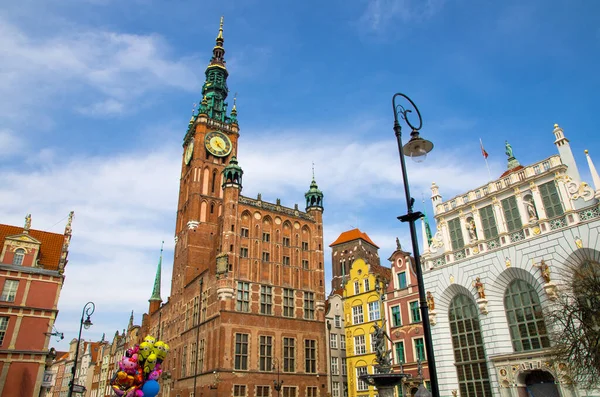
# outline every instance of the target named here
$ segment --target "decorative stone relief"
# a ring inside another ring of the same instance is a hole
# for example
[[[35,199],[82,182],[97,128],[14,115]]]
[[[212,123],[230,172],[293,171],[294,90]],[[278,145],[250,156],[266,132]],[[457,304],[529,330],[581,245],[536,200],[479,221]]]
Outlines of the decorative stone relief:
[[[430,252],[434,253],[437,252],[438,248],[444,247],[443,246],[443,242],[441,230],[438,230],[432,238],[430,245]]]
[[[436,317],[437,313],[435,309],[435,301],[433,296],[431,292],[427,290],[426,297],[426,298],[428,309],[429,318],[431,325],[436,325],[437,322]]]
[[[478,240],[476,226],[475,222],[472,218],[468,218],[466,222],[465,226],[469,235],[470,243],[474,243]]]
[[[577,182],[572,180],[569,176],[565,176],[564,179],[567,190],[569,192],[571,200],[576,200],[581,198],[585,201],[588,201],[594,198],[594,191],[586,182],[582,182],[578,184]]]
[[[191,220],[190,219],[187,224],[188,229],[192,230],[193,229],[197,229],[200,223],[199,221]]]
[[[575,241],[576,247],[581,249],[582,247],[583,249],[583,245],[582,241],[579,236],[576,236],[576,240]]]

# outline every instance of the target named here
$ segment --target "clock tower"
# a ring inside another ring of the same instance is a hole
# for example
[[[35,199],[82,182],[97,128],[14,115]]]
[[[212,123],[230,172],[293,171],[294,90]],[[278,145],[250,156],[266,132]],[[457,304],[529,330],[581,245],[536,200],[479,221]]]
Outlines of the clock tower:
[[[183,143],[183,156],[175,237],[177,253],[171,287],[172,294],[176,294],[182,290],[184,286],[206,269],[207,263],[213,263],[220,247],[213,243],[218,237],[219,229],[218,222],[223,210],[222,172],[232,156],[236,156],[239,130],[235,100],[230,115],[226,115],[228,105],[225,101],[228,95],[227,81],[228,73],[224,57],[223,18],[221,18],[219,30],[213,50],[213,55],[205,72],[205,82],[202,88],[202,98],[197,114],[192,114]]]
[[[192,116],[183,140],[179,195],[175,233],[175,248],[170,297],[163,303],[157,286],[150,300],[150,310],[143,320],[140,335],[152,334],[170,345],[171,351],[162,365],[164,395],[229,396],[274,396],[273,373],[276,369],[286,376],[282,395],[317,396],[324,390],[327,373],[325,327],[325,296],[323,256],[323,194],[313,178],[303,199],[305,207],[282,205],[280,198],[272,202],[265,201],[259,192],[254,198],[242,195],[243,159],[238,159],[239,130],[235,98],[230,113],[226,101],[228,94],[222,18],[212,57],[206,69],[200,106]]]

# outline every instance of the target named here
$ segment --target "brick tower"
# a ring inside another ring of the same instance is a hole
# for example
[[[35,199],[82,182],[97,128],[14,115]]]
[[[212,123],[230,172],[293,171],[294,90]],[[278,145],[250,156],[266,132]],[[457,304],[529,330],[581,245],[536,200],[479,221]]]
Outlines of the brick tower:
[[[305,211],[283,206],[278,198],[275,203],[264,202],[259,192],[256,199],[242,196],[242,170],[237,157],[239,130],[235,100],[230,113],[227,112],[227,70],[224,58],[223,19],[221,24],[202,90],[202,100],[197,113],[191,118],[183,143],[182,167],[175,234],[175,250],[170,298],[158,308],[161,296],[153,294],[150,313],[144,318],[141,336],[149,332],[158,335],[172,347],[164,364],[163,395],[230,396],[274,396],[274,380],[283,379],[283,396],[316,396],[326,390],[327,368],[325,351],[323,241],[322,219],[323,195],[313,178],[305,198]]]

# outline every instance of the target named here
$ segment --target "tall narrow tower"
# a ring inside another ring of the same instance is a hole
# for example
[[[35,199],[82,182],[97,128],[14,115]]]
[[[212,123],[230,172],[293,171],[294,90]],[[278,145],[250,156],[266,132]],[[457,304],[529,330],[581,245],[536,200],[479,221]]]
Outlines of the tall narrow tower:
[[[316,396],[322,392],[327,374],[325,327],[325,296],[323,259],[323,195],[313,178],[306,196],[305,212],[298,205],[284,206],[279,198],[273,203],[264,200],[259,192],[254,198],[242,195],[242,177],[247,178],[240,165],[237,149],[239,134],[235,98],[231,113],[227,112],[227,73],[225,55],[222,19],[202,90],[202,98],[197,114],[192,115],[183,143],[171,294],[164,304],[160,305],[160,296],[154,294],[140,334],[155,333],[171,346],[171,352],[161,367],[170,376],[163,386],[172,395],[196,395],[273,396],[273,369],[285,375],[285,383],[281,389],[281,395]]]

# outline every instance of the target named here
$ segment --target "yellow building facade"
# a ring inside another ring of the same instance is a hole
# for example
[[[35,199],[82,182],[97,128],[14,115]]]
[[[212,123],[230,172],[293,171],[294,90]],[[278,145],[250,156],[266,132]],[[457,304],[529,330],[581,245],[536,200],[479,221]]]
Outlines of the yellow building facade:
[[[374,387],[360,380],[359,375],[366,373],[374,373],[375,357],[373,346],[373,337],[375,322],[382,327],[383,304],[380,298],[380,292],[375,288],[378,284],[383,287],[382,281],[388,281],[390,276],[390,270],[379,265],[366,263],[363,259],[356,259],[351,266],[348,279],[344,287],[344,308],[346,339],[346,354],[348,389],[348,397],[374,397],[377,393]]]

